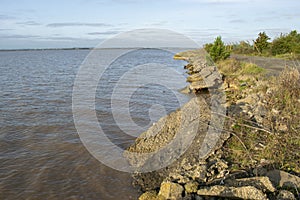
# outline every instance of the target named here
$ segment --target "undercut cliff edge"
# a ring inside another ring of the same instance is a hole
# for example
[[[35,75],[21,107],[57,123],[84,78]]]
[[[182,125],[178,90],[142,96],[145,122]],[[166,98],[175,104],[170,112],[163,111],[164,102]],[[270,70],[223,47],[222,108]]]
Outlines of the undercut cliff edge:
[[[128,149],[126,155],[130,164],[138,169],[134,174],[134,185],[139,187],[143,193],[138,199],[142,200],[167,199],[198,199],[299,199],[300,180],[297,166],[288,172],[282,171],[276,162],[263,153],[267,146],[261,137],[267,137],[280,131],[287,132],[290,127],[287,123],[271,129],[266,119],[269,115],[267,101],[269,97],[266,93],[274,92],[274,88],[270,82],[270,77],[266,71],[251,68],[254,72],[245,67],[243,63],[237,64],[237,60],[225,61],[232,65],[229,71],[223,62],[218,69],[209,58],[205,51],[200,49],[176,54],[173,58],[187,61],[188,63],[185,67],[189,76],[186,80],[191,84],[182,91],[196,95],[188,103],[176,111],[162,118],[139,137]],[[144,159],[133,153],[154,155]],[[294,157],[295,163],[290,162],[291,166],[299,161],[299,153]],[[299,150],[299,144],[295,143],[293,151]],[[281,123],[280,118],[274,115],[275,122]],[[299,126],[294,127],[299,138]],[[280,110],[272,108],[274,112],[281,112]],[[247,134],[251,135],[251,143],[249,141]],[[167,147],[163,153],[158,151]],[[164,167],[166,161],[171,163]],[[253,138],[254,133],[260,136]],[[300,81],[300,76],[294,76]]]

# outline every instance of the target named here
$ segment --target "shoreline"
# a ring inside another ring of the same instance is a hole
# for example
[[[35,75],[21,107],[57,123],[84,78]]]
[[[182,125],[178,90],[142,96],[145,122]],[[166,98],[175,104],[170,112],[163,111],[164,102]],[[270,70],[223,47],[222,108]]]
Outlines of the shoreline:
[[[184,50],[187,48],[177,47],[164,47],[154,48],[136,47],[110,47],[106,48],[88,47],[73,47],[71,48],[44,48],[20,49],[0,49],[0,53],[2,50],[3,52],[8,51],[41,51],[64,50],[108,50],[125,49],[129,49],[127,50],[134,49],[132,50],[137,49],[175,49],[179,50],[180,49]]]
[[[267,83],[260,74],[245,74],[239,75],[240,77],[232,79],[230,75],[225,73],[220,69],[222,77],[214,76],[214,70],[218,70],[215,65],[211,65],[204,54],[199,57],[199,50],[184,52],[175,55],[173,59],[180,59],[189,62],[185,67],[188,71],[189,76],[186,80],[190,83],[186,92],[202,96],[206,96],[205,101],[199,101],[200,110],[209,112],[209,104],[211,103],[212,93],[206,92],[222,89],[229,95],[223,104],[227,109],[225,126],[220,138],[213,148],[212,147],[205,157],[199,158],[199,144],[203,144],[203,138],[210,124],[210,115],[203,115],[197,116],[196,112],[189,115],[202,121],[201,128],[191,130],[196,132],[195,140],[184,154],[177,160],[166,168],[163,168],[153,172],[143,173],[138,172],[133,175],[134,179],[134,185],[139,186],[144,193],[140,196],[139,200],[154,199],[195,199],[212,197],[231,199],[237,198],[250,199],[272,199],[283,195],[287,195],[295,198],[293,191],[286,188],[285,186],[289,180],[300,189],[300,177],[288,173],[279,169],[271,167],[273,163],[257,164],[254,163],[253,168],[238,167],[228,159],[228,144],[230,144],[235,134],[234,129],[235,123],[227,119],[228,117],[232,118],[241,114],[242,119],[249,120],[255,119],[259,121],[261,113],[248,114],[250,111],[248,107],[255,106],[251,109],[256,109],[259,104],[251,105],[255,101],[259,102],[264,100],[265,94],[261,90],[258,94],[258,100],[255,100],[256,96],[253,93],[254,88],[258,88]],[[142,134],[143,140],[139,139],[127,150],[138,153],[151,152],[172,141],[172,138],[176,137],[176,133],[168,131],[172,129],[176,130],[179,122],[173,120],[174,116],[182,115],[185,108],[181,108],[163,118],[167,121],[157,123],[156,127],[166,127],[167,128],[153,136],[149,136],[151,132],[148,131]],[[244,96],[237,99],[234,97],[239,93],[230,94],[231,92],[247,87],[240,92]],[[193,108],[193,99],[183,107]],[[134,164],[140,162],[133,158],[129,158]],[[192,124],[186,118],[183,123]],[[166,140],[160,140],[160,138],[165,136],[169,138]],[[253,162],[251,156],[248,163]],[[254,127],[256,132],[260,127]],[[146,162],[141,162],[142,167]],[[254,100],[247,102],[249,98]],[[245,104],[249,106],[242,106]],[[151,127],[150,130],[155,128]]]

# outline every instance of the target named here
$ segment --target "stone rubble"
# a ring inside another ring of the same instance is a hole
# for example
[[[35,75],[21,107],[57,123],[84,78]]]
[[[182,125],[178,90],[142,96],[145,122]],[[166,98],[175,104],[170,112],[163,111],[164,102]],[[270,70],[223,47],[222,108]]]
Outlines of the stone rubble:
[[[142,173],[136,172],[134,175],[135,185],[139,186],[144,193],[140,196],[139,200],[164,200],[162,199],[179,200],[226,199],[253,199],[262,200],[270,198],[273,199],[296,199],[295,195],[291,192],[282,188],[291,188],[300,191],[300,177],[295,176],[283,171],[276,170],[270,171],[264,167],[253,169],[253,171],[234,170],[229,167],[227,162],[223,159],[221,148],[225,141],[229,138],[229,134],[223,133],[215,147],[204,158],[199,158],[199,148],[204,140],[204,134],[208,131],[210,115],[206,115],[209,111],[209,98],[198,100],[202,113],[199,117],[197,112],[191,112],[191,118],[186,118],[184,123],[190,124],[192,118],[201,121],[201,125],[195,130],[197,133],[193,142],[189,148],[178,160],[167,167],[162,169],[147,173]],[[222,76],[218,72],[216,67],[205,62],[206,54],[201,50],[194,50],[196,51],[185,52],[175,55],[175,59],[185,60],[189,62],[185,67],[190,75],[186,80],[191,84],[185,89],[187,93],[200,93],[209,90],[210,92],[221,88],[224,89],[230,84],[223,84]],[[180,124],[181,119],[178,116],[182,114],[179,109],[158,122],[146,132],[142,134],[142,139],[137,139],[136,143],[129,148],[129,151],[138,152],[150,152],[165,145],[173,138],[177,128],[175,124]],[[265,102],[261,101],[263,94],[257,93],[247,95],[241,94],[241,97],[234,106],[226,107],[229,111],[236,109],[240,109],[249,118],[255,119],[257,123],[263,123],[265,112]],[[129,162],[143,166],[145,161],[134,158],[129,158]],[[236,87],[244,87],[249,84],[245,81]],[[191,108],[192,103],[190,102],[185,106]],[[256,148],[264,148],[262,143]],[[267,92],[272,92],[272,88],[269,88]],[[157,134],[152,134],[158,132],[155,130],[162,130]],[[280,111],[274,110],[276,114]],[[243,78],[247,80],[248,76]],[[230,85],[231,88],[236,86]],[[286,129],[283,125],[281,128]],[[160,127],[162,123],[164,127]]]

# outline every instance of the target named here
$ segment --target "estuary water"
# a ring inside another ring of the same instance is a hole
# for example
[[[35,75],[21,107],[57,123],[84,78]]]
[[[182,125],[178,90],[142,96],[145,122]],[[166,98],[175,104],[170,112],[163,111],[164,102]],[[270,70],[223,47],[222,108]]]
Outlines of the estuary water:
[[[103,164],[92,156],[82,143],[75,127],[72,110],[72,94],[75,78],[83,62],[91,50],[29,50],[27,51],[0,51],[0,199],[104,199],[136,199],[139,194],[138,188],[133,187],[130,173],[121,172]],[[126,127],[127,132],[117,123],[112,112],[111,102],[115,89],[126,73],[137,66],[152,63],[146,70],[135,69],[136,77],[142,76],[147,84],[137,87],[133,80],[127,80],[125,88],[131,88],[133,92],[129,99],[128,108],[131,118],[130,122],[141,128],[139,131],[143,131],[162,116],[175,110],[180,107],[179,98],[184,102],[188,101],[188,97],[181,94],[177,91],[184,87],[185,73],[183,68],[184,62],[173,60],[173,53],[157,49],[140,49],[131,52],[115,60],[102,75],[95,94],[95,107],[99,124],[109,139],[118,146],[124,149],[134,142],[136,134],[128,134],[133,124],[126,124],[126,120],[122,120],[122,127]],[[154,72],[151,68],[156,63],[165,65],[178,72],[178,76],[183,78],[178,82],[169,73]],[[120,116],[124,115],[126,108],[119,107],[113,111]],[[162,79],[173,87],[166,87],[166,82],[160,84]],[[118,50],[98,50],[99,52],[116,51]],[[122,96],[122,91],[117,97]]]

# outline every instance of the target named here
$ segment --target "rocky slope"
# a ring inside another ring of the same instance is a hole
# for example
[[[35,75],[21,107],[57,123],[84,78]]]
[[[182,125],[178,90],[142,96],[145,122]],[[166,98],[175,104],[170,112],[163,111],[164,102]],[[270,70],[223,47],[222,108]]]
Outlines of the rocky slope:
[[[229,138],[235,133],[230,130],[233,125],[230,120],[223,121],[237,114],[248,120],[254,119],[258,122],[264,119],[260,107],[263,93],[254,93],[244,89],[242,97],[236,98],[229,95],[229,99],[225,99],[224,90],[228,95],[234,89],[252,84],[258,85],[259,79],[243,76],[237,81],[220,74],[218,69],[212,63],[202,49],[176,54],[174,58],[188,61],[186,68],[190,76],[186,80],[191,83],[185,92],[197,94],[193,99],[181,108],[158,121],[146,132],[141,135],[132,146],[128,148],[128,152],[134,152],[138,155],[127,154],[128,160],[133,166],[138,166],[139,170],[134,174],[135,185],[139,186],[144,193],[140,196],[139,200],[164,199],[280,199],[296,199],[300,188],[300,177],[278,170],[274,170],[261,164],[248,170],[236,167],[228,162],[228,151],[224,147]],[[140,157],[139,154],[146,154],[151,156]],[[254,92],[253,87],[248,87]],[[229,111],[236,114],[228,114]],[[163,163],[169,163],[166,167]],[[252,158],[248,158],[251,163]]]

